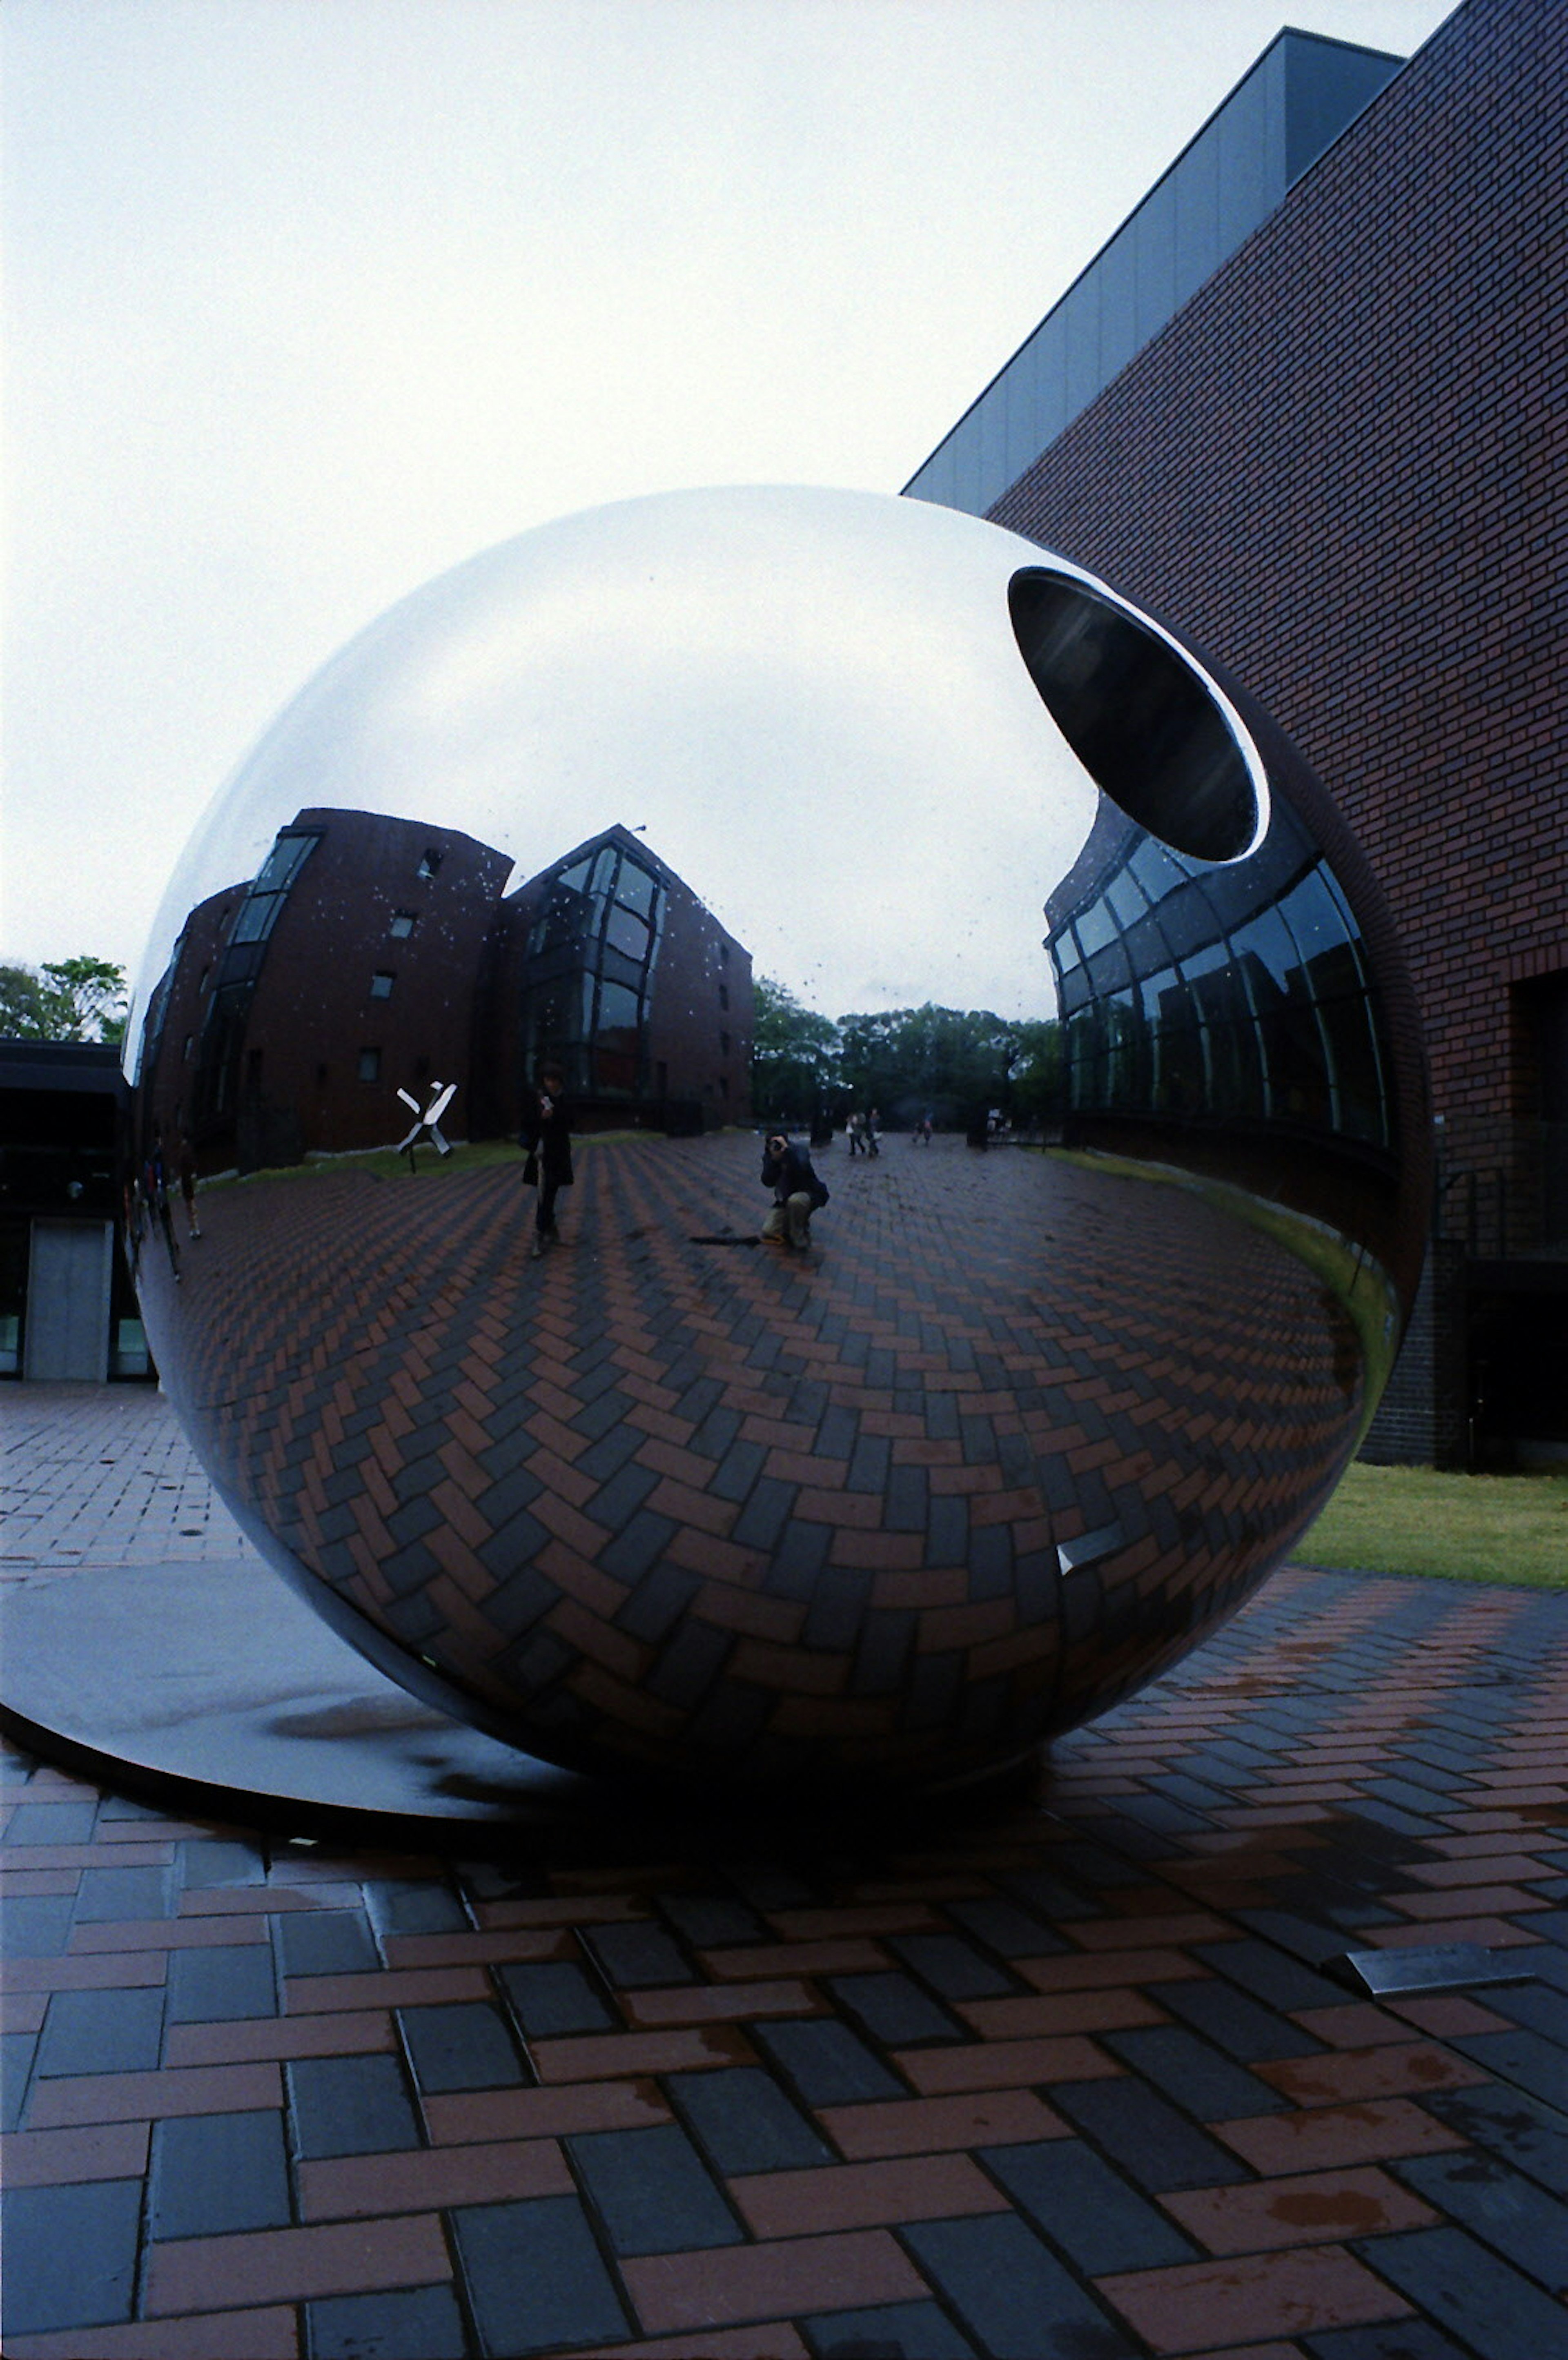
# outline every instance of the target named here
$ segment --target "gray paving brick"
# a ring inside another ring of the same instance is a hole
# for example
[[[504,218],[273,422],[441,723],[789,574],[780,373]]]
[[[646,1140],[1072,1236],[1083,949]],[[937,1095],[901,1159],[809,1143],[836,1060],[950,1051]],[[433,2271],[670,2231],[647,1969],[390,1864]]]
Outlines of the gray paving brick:
[[[1498,2156],[1555,2192],[1568,2198],[1568,2117],[1520,2090],[1495,2085],[1427,2093],[1422,2102],[1426,2109],[1480,2147]]]
[[[1487,2360],[1562,2360],[1568,2352],[1568,2312],[1491,2251],[1458,2228],[1446,2226],[1366,2240],[1351,2248],[1420,2309]]]
[[[751,2041],[763,2050],[808,2106],[817,2107],[905,2095],[903,2083],[844,2024],[828,2017],[756,2023],[748,2029]]]
[[[140,2182],[130,2180],[74,2185],[9,2189],[0,2222],[7,2337],[117,2323],[131,2317],[141,2195]]]
[[[574,2167],[603,2222],[615,2252],[620,2256],[687,2251],[740,2243],[743,2232],[686,2135],[674,2125],[640,2130],[587,2135],[567,2141]]]
[[[1192,1956],[1279,2011],[1288,2012],[1344,2004],[1346,1991],[1303,1963],[1263,1940],[1250,1939],[1195,1945]]]
[[[755,2067],[734,2067],[668,2077],[665,2087],[679,2114],[717,2169],[726,2176],[822,2164],[833,2159],[819,2135],[764,2071]]]
[[[515,2086],[524,2080],[521,2065],[499,2011],[484,2002],[415,2006],[399,2011],[399,2018],[418,2089],[427,2094],[475,2089]]]
[[[1091,2277],[1177,2264],[1201,2257],[1166,2214],[1141,2195],[1080,2139],[1060,2139],[979,2150],[981,2159],[1015,2203],[1080,2270]]]
[[[297,2153],[302,2159],[407,2148],[419,2145],[419,2128],[397,2059],[382,2054],[292,2060],[287,2069]]]
[[[155,1988],[111,1988],[58,1992],[51,1996],[38,2047],[35,2070],[38,2077],[150,2070],[159,2063],[165,1994]]]
[[[741,1903],[728,1896],[675,1893],[660,1896],[658,1907],[668,1922],[696,1948],[706,1950],[745,1945],[767,1939],[767,1932],[755,1914]]]
[[[1301,2337],[1300,2347],[1312,2360],[1472,2360],[1471,2355],[1426,2321],[1409,2318]]]
[[[1568,2291],[1568,2215],[1561,2202],[1493,2155],[1475,2150],[1408,2158],[1390,2168],[1440,2212],[1451,2214],[1459,2223],[1555,2294]]]
[[[1502,2081],[1515,2084],[1558,2109],[1568,2109],[1568,2051],[1555,2040],[1524,2026],[1516,2030],[1457,2038],[1453,2044]]]
[[[945,1998],[958,2001],[1011,1994],[1019,1989],[1014,1980],[959,1937],[937,1933],[916,1933],[890,1939],[889,1946],[907,1968]]]
[[[814,2360],[977,2360],[977,2349],[934,2302],[910,2302],[882,2307],[814,2314],[798,2322]]]
[[[1105,2152],[1138,2185],[1155,2194],[1177,2189],[1234,2183],[1251,2176],[1238,2159],[1140,2081],[1130,2078],[1055,2085],[1050,2092],[1052,2103]]]
[[[1093,2354],[1095,2360],[1133,2360],[1136,2348],[1125,2333],[1017,2215],[1010,2214],[907,2224],[901,2233],[925,2275],[947,2299],[983,2352],[998,2360],[1069,2360],[1069,2355]]]
[[[433,1879],[405,1879],[369,1877],[364,1883],[367,1907],[376,1929],[382,1937],[469,1930],[469,1920],[459,1900],[444,1883]]]
[[[506,1965],[496,1971],[524,2033],[532,2038],[546,2038],[613,2028],[615,2020],[603,1998],[579,1966],[565,1961],[533,1964]]]
[[[149,2169],[148,2231],[154,2239],[173,2239],[258,2230],[286,2225],[291,2219],[289,2176],[281,2112],[272,2110],[169,2118],[154,2125]]]
[[[16,1805],[5,1828],[6,1847],[21,1847],[86,1844],[92,1840],[97,1807],[91,1802],[46,1804],[26,1800]]]
[[[892,2048],[959,2041],[966,2037],[966,2027],[908,1977],[891,1972],[829,1978],[828,1986],[837,2004],[848,2012],[873,2039]]]
[[[178,1878],[181,1888],[192,1891],[264,1882],[266,1874],[265,1862],[258,1847],[246,1841],[225,1840],[192,1840],[181,1842],[177,1848]]]
[[[462,2269],[483,2353],[499,2360],[625,2337],[633,2325],[625,2314],[577,2198],[559,2197],[455,2210],[450,2216]]]
[[[270,1946],[264,1942],[193,1948],[171,1952],[168,1971],[169,2020],[171,2024],[235,2020],[276,2015],[278,2005],[274,1963]]]
[[[649,1920],[584,1928],[582,1939],[610,1986],[619,1989],[650,1988],[695,1981],[695,1972],[677,1944],[662,1927]]]
[[[305,2304],[309,2360],[465,2360],[467,2346],[460,2307],[450,2286],[440,2284],[424,2288],[323,2299]]]
[[[309,1976],[359,1972],[377,1968],[381,1962],[367,1919],[356,1910],[292,1910],[280,1913],[277,1920],[277,1939],[283,1972],[289,1976]]]
[[[74,1916],[78,1924],[161,1918],[174,1914],[178,1903],[171,1872],[162,1867],[85,1869],[80,1878]]]
[[[1180,2018],[1240,2063],[1248,2064],[1308,2055],[1321,2050],[1322,2044],[1281,2015],[1220,1979],[1148,1985],[1146,1994],[1159,2006]]]
[[[1103,2044],[1136,2074],[1152,2083],[1200,2121],[1212,2122],[1289,2110],[1289,2101],[1184,2027],[1166,2026],[1108,2032],[1101,2036]]]

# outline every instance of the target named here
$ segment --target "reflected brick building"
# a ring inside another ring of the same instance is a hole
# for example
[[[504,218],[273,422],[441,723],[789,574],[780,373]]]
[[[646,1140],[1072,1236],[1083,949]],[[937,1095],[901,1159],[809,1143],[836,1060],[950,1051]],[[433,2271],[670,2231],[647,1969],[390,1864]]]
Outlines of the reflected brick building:
[[[1301,748],[1350,821],[1391,903],[1422,1007],[1440,1131],[1438,1237],[1415,1327],[1371,1435],[1374,1455],[1417,1459],[1568,1455],[1568,774],[1563,770],[1563,385],[1568,378],[1568,311],[1562,300],[1568,120],[1568,12],[1530,0],[1466,0],[1409,62],[1284,33],[907,486],[909,493],[989,516],[1089,567],[1187,634],[1248,686]]]
[[[696,1130],[747,1118],[752,1004],[750,956],[668,866],[623,828],[610,828],[509,894],[510,857],[457,831],[355,811],[305,807],[279,834],[258,875],[209,898],[192,912],[146,1016],[142,1055],[148,1137],[136,1143],[138,1159],[159,1131],[168,1152],[188,1136],[202,1171],[251,1170],[389,1145],[409,1128],[403,1091],[423,1108],[439,1084],[457,1085],[446,1131],[469,1140],[515,1134],[524,1078],[547,1055],[566,1067],[578,1121]]]

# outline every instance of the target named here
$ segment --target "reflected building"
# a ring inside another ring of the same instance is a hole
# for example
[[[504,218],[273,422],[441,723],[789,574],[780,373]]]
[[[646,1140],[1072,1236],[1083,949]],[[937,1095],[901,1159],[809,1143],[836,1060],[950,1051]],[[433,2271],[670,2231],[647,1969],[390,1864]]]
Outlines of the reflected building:
[[[388,1146],[407,1130],[405,1093],[422,1108],[442,1084],[457,1084],[448,1131],[468,1140],[515,1135],[524,1079],[548,1055],[567,1070],[580,1123],[700,1129],[747,1118],[751,1005],[751,957],[669,867],[622,827],[609,829],[509,895],[510,856],[458,830],[351,810],[304,807],[278,834],[257,875],[207,898],[192,911],[144,1017],[138,1164],[159,1132],[168,1150],[189,1137],[201,1172],[249,1171]]]
[[[753,1022],[751,956],[679,877],[635,834],[618,825],[584,842],[507,897],[497,941],[497,973],[491,985],[498,1034],[506,1037],[517,1088],[548,1057],[561,1065],[578,1122],[598,1128],[632,1117],[653,1127],[685,1133],[751,1120],[749,1079]]]

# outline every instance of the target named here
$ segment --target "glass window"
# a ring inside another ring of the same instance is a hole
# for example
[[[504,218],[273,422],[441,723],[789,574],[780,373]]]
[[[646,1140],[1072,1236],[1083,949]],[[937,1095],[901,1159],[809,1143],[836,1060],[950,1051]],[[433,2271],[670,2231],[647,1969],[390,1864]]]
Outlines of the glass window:
[[[617,903],[610,905],[605,928],[605,939],[608,944],[639,964],[647,958],[650,931],[642,919]]]
[[[253,891],[269,892],[285,890],[319,839],[314,834],[284,834],[279,836],[254,883]]]
[[[252,892],[241,906],[231,940],[236,944],[262,940],[269,934],[283,898],[280,893]]]
[[[389,930],[391,936],[398,939],[406,939],[413,933],[416,922],[415,913],[404,911],[397,911],[392,916]]]
[[[1346,932],[1337,905],[1326,889],[1321,870],[1313,870],[1285,898],[1281,910],[1304,957],[1309,961],[1320,951],[1344,943]]]
[[[391,996],[394,979],[392,973],[389,971],[378,971],[372,974],[368,995],[374,1000],[386,1000]]]
[[[375,1083],[380,1079],[380,1052],[378,1048],[371,1047],[360,1049],[357,1058],[356,1072],[358,1080],[363,1083]]]
[[[1187,874],[1172,852],[1152,836],[1146,836],[1127,860],[1128,873],[1139,882],[1152,902],[1158,903]]]
[[[651,914],[657,888],[654,877],[629,858],[623,858],[617,886],[617,899],[623,905],[646,916]]]
[[[1113,917],[1106,904],[1101,900],[1090,903],[1077,912],[1075,928],[1081,949],[1087,956],[1113,939],[1116,930]]]
[[[435,877],[441,869],[444,856],[439,847],[426,847],[416,870],[419,880],[427,880]]]
[[[598,1016],[598,1030],[636,1029],[640,1017],[640,1001],[636,993],[622,984],[607,981],[600,988]]]
[[[1141,889],[1128,872],[1124,870],[1110,880],[1105,886],[1105,897],[1117,919],[1124,927],[1129,927],[1146,913],[1147,901]]]
[[[556,881],[558,888],[575,893],[580,893],[586,890],[590,866],[589,860],[582,859],[561,872]]]

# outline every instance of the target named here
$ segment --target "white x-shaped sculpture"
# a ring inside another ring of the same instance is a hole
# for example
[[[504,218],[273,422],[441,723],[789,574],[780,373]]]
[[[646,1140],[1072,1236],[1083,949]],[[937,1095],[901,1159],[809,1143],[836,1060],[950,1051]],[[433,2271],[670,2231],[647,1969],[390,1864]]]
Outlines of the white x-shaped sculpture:
[[[414,1114],[415,1120],[404,1138],[398,1143],[396,1153],[409,1152],[411,1159],[412,1150],[422,1136],[427,1134],[440,1154],[445,1156],[453,1151],[438,1127],[439,1120],[450,1103],[457,1085],[433,1082],[431,1102],[424,1113],[421,1114],[417,1099],[400,1086],[396,1094]]]

